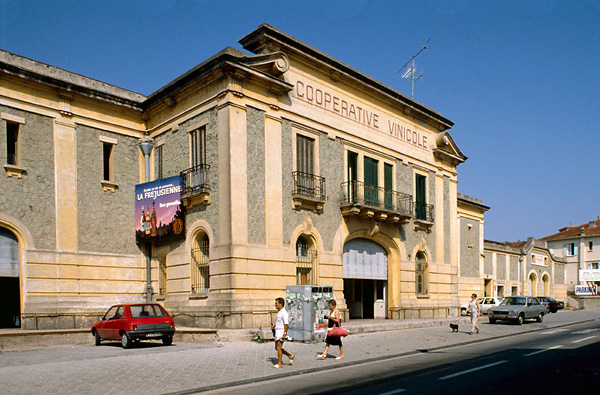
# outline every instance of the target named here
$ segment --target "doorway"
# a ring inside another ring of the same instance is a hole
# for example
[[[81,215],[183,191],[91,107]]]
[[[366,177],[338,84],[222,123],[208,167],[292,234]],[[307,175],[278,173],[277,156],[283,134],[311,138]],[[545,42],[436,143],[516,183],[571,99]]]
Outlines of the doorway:
[[[20,294],[18,241],[15,235],[11,232],[4,228],[0,228],[0,299],[2,302],[2,309],[0,309],[0,328],[17,328],[21,326],[20,311]]]
[[[367,239],[358,238],[351,240],[344,245],[343,265],[344,289],[344,297],[349,310],[350,319],[372,319],[376,317],[385,317],[386,308],[387,278],[387,253],[383,247],[376,243]],[[376,315],[376,305],[378,310]]]

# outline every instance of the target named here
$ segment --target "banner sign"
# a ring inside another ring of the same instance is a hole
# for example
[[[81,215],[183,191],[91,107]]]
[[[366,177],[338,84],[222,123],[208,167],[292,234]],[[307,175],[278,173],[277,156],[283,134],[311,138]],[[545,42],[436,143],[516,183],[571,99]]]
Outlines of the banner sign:
[[[151,241],[185,236],[185,222],[184,207],[181,201],[181,194],[182,188],[180,175],[141,184],[135,185],[135,223],[136,237],[138,241]]]
[[[579,273],[579,281],[582,282],[589,282],[600,281],[600,269],[590,269],[586,270],[580,270]]]

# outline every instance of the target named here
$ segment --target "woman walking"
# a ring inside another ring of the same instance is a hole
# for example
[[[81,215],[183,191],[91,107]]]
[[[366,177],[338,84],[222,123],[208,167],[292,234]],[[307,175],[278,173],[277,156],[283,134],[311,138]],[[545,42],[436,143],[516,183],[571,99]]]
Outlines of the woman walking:
[[[472,335],[474,331],[479,334],[479,327],[477,323],[478,317],[481,313],[480,305],[477,299],[477,294],[473,293],[471,296],[471,300],[468,306],[468,312],[471,317],[471,330],[469,334]]]
[[[341,325],[341,314],[336,307],[336,301],[332,299],[328,302],[328,306],[330,310],[330,314],[323,317],[328,319],[328,328],[332,328],[336,325]],[[342,342],[340,337],[335,337],[327,335],[325,342],[326,342],[325,351],[317,358],[322,360],[327,358],[327,354],[328,350],[331,345],[339,346],[340,354],[334,359],[339,360],[344,358]]]

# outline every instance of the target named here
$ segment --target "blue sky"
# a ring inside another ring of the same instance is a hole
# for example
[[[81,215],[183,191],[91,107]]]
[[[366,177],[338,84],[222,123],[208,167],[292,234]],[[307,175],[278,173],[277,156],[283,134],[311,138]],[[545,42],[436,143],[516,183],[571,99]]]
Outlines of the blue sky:
[[[557,0],[513,1],[424,0],[420,1],[183,1],[165,0],[45,1],[0,0],[0,48],[11,52],[143,94],[149,94],[227,46],[241,49],[238,40],[265,22],[410,96],[410,83],[397,71],[430,38],[430,48],[417,57],[417,69],[424,77],[415,84],[415,99],[456,123],[450,133],[469,160],[458,167],[459,192],[482,200],[491,208],[486,214],[485,233],[487,240],[512,241],[549,235],[564,225],[585,223],[599,216],[600,173],[598,169],[600,97],[600,0],[561,1]]]

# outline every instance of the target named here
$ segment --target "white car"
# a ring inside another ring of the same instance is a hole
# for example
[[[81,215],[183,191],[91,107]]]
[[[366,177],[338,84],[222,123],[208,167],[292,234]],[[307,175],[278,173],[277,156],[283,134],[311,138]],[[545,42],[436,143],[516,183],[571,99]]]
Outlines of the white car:
[[[480,297],[476,299],[479,302],[482,315],[483,314],[487,314],[488,310],[493,306],[496,306],[500,304],[504,298],[498,297]],[[461,315],[466,315],[468,308],[468,303],[461,305]]]

